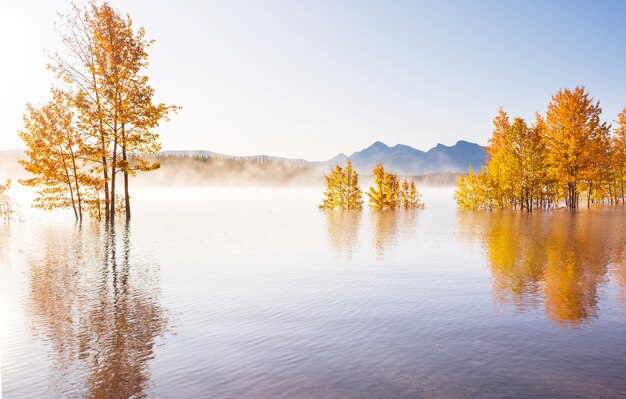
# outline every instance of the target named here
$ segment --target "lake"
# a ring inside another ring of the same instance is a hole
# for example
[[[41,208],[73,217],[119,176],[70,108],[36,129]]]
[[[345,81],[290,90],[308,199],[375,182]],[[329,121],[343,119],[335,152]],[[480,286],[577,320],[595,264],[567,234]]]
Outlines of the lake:
[[[49,214],[24,209],[25,222],[0,225],[0,300],[2,315],[0,342],[3,398],[81,397],[100,398],[130,397],[319,398],[615,397],[626,396],[626,212],[621,206],[534,214],[457,211],[450,188],[424,189],[425,210],[409,211],[322,212],[316,209],[322,190],[295,188],[139,188],[134,194],[133,221],[127,228],[122,222],[111,230],[95,223],[75,224],[65,213]]]

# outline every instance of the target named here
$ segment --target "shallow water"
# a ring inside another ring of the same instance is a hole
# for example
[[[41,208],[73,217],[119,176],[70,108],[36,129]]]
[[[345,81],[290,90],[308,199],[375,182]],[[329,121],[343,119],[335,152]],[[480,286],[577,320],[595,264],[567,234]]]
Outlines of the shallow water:
[[[626,395],[626,214],[622,207],[528,215],[509,213],[472,213],[456,211],[449,189],[425,189],[426,210],[387,212],[321,212],[316,209],[320,191],[305,189],[144,189],[135,192],[132,225],[108,230],[92,222],[77,226],[62,214],[46,215],[25,210],[25,222],[0,225],[0,300],[2,315],[0,342],[3,398],[76,397],[110,398],[121,397],[316,397],[330,398],[395,397],[617,397]]]

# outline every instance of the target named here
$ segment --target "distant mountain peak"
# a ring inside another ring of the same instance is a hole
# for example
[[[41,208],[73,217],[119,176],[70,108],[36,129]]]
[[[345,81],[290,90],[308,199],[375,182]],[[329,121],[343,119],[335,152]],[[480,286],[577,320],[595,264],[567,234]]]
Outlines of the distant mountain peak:
[[[378,140],[368,147],[347,157],[342,153],[328,161],[316,163],[321,165],[335,164],[350,159],[357,170],[361,173],[369,174],[377,162],[382,162],[387,169],[401,174],[412,175],[435,173],[465,173],[468,169],[468,165],[472,164],[474,168],[482,166],[486,161],[486,155],[485,148],[477,144],[459,140],[456,144],[449,146],[439,143],[434,147],[425,152],[407,145],[399,144],[391,147]]]
[[[384,143],[380,141],[376,141],[367,149],[386,149],[390,148],[389,146]]]

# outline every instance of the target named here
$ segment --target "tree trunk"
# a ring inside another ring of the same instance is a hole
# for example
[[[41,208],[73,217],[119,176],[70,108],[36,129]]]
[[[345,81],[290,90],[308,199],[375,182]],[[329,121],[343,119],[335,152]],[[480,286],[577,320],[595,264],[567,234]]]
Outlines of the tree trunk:
[[[80,187],[78,179],[78,169],[76,164],[75,155],[73,151],[70,146],[70,151],[74,176],[75,185],[77,193],[78,209],[78,215],[79,215],[78,219],[81,221],[83,220],[82,209],[82,203],[80,191]]]
[[[104,197],[105,205],[105,220],[107,223],[110,219],[110,214],[109,212],[110,200],[108,182],[109,182],[108,173],[108,168],[106,156],[105,140],[103,136],[101,139],[102,149],[103,176],[104,178],[104,189],[105,199]]]
[[[117,139],[114,139],[112,158],[111,171],[111,192],[110,215],[110,220],[111,224],[114,224],[115,216],[115,212],[116,178],[117,156]]]
[[[125,211],[125,215],[126,221],[129,221],[131,217],[130,199],[129,190],[129,183],[128,166],[129,168],[126,150],[125,125],[126,124],[122,123],[122,158],[124,161],[125,167],[123,175],[124,175],[124,189]]]
[[[68,187],[70,194],[71,205],[75,215],[75,219],[78,220],[78,215],[75,202],[73,189],[71,179],[69,173],[68,166],[65,159],[65,156],[61,155],[62,160],[66,178]],[[59,151],[63,151],[62,149]]]

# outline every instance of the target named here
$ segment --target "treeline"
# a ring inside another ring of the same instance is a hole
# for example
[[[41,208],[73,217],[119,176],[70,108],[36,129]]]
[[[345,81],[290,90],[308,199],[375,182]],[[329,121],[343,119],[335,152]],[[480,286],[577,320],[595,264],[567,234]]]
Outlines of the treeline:
[[[514,118],[512,122],[506,112],[501,109],[493,122],[494,130],[487,146],[489,158],[486,165],[477,174],[470,169],[468,174],[459,178],[454,196],[461,209],[517,209],[529,212],[565,206],[573,210],[583,203],[589,205],[593,203],[625,203],[626,163],[626,108],[619,114],[614,129],[609,123],[602,121],[600,104],[591,97],[584,87],[577,87],[573,90],[563,89],[552,96],[545,115],[537,113],[534,121],[530,126],[521,118]]]
[[[383,164],[379,162],[373,170],[374,184],[366,193],[369,198],[369,207],[376,209],[395,209],[399,208],[412,209],[425,207],[414,182],[405,180],[401,184],[397,174],[385,170]],[[359,186],[358,173],[353,169],[352,162],[348,160],[345,167],[337,165],[331,170],[330,174],[325,176],[326,188],[323,201],[319,209],[345,209],[349,210],[362,209],[363,203],[363,192]]]
[[[117,214],[123,214],[127,220],[131,217],[129,178],[140,171],[151,171],[160,165],[142,156],[160,151],[158,136],[153,130],[178,107],[154,102],[154,92],[144,72],[148,64],[147,48],[154,42],[146,39],[144,28],[134,29],[131,18],[120,13],[105,2],[101,4],[91,2],[82,8],[74,6],[71,15],[60,15],[59,33],[63,51],[51,54],[48,68],[56,75],[58,86],[51,89],[51,99],[41,107],[27,106],[23,127],[19,133],[26,146],[26,159],[19,162],[34,177],[20,181],[37,189],[37,197],[33,206],[44,209],[71,208],[77,220],[81,220],[88,215],[99,220],[114,221]],[[123,189],[117,186],[118,178],[123,178]]]

